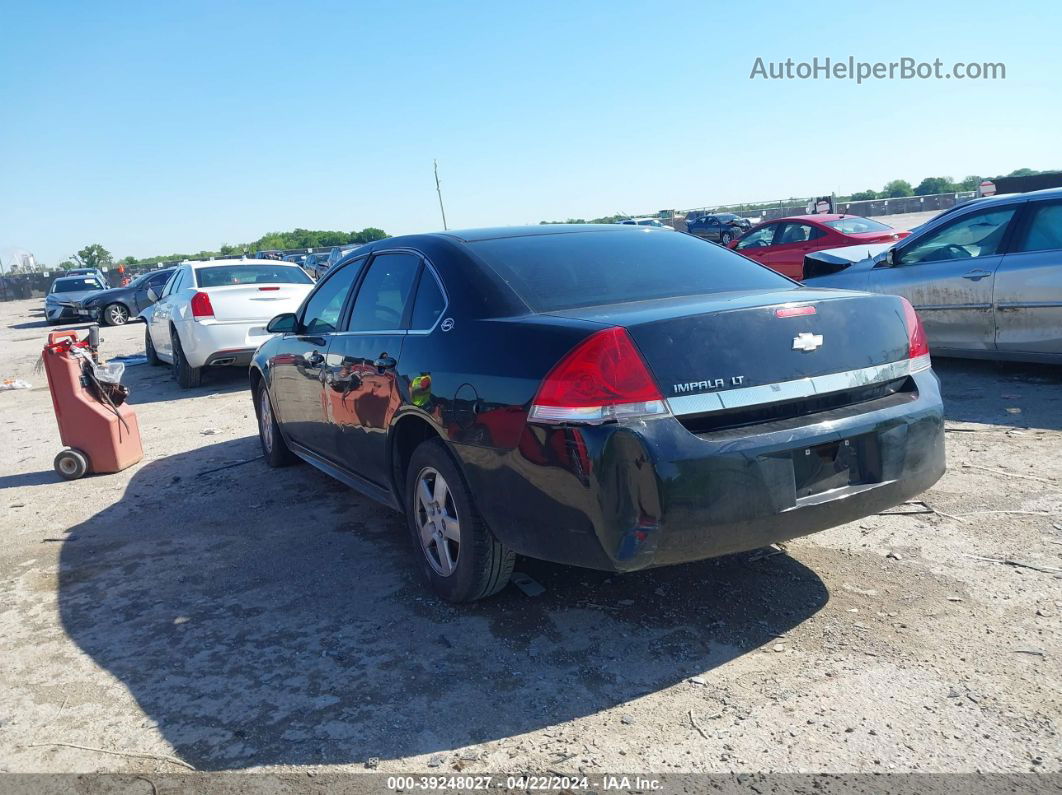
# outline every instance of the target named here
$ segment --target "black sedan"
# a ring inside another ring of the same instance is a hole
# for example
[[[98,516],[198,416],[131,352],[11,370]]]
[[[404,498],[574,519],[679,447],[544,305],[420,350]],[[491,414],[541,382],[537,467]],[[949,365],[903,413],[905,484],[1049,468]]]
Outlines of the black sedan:
[[[405,514],[419,567],[438,595],[464,602],[487,596],[504,587],[517,554],[612,571],[627,571],[748,550],[848,522],[903,502],[932,485],[944,471],[942,403],[921,326],[909,304],[899,297],[806,288],[735,253],[687,235],[626,226],[554,226],[458,231],[393,238],[367,245],[331,269],[296,313],[274,317],[267,329],[277,334],[257,349],[249,374],[265,457],[275,467],[299,458]]]
[[[727,245],[751,227],[751,223],[748,219],[729,213],[716,213],[714,214],[700,214],[688,215],[686,222],[688,232],[702,238]]]
[[[140,313],[153,303],[148,294],[149,289],[154,288],[156,294],[161,294],[163,288],[173,272],[173,267],[147,272],[136,277],[128,285],[96,292],[79,302],[79,314],[88,316],[104,325],[123,325]]]

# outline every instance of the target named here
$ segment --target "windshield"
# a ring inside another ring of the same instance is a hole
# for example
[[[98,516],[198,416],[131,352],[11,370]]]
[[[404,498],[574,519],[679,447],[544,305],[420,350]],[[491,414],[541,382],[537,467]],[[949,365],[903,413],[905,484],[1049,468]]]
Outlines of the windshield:
[[[714,293],[735,290],[784,289],[794,286],[788,279],[722,247],[689,235],[667,235],[649,230],[617,232],[589,232],[526,236],[479,241],[469,244],[524,301],[533,310],[539,312],[651,299]]]
[[[844,234],[857,234],[894,231],[892,227],[866,218],[858,217],[853,216],[824,222],[825,225],[834,229]]]
[[[200,268],[195,271],[197,286],[202,288],[249,284],[273,284],[280,283],[313,284],[312,279],[300,268],[279,263],[275,265],[230,265]]]
[[[66,278],[58,279],[52,284],[51,293],[61,293],[80,292],[88,290],[102,289],[97,280],[85,277],[87,278]]]

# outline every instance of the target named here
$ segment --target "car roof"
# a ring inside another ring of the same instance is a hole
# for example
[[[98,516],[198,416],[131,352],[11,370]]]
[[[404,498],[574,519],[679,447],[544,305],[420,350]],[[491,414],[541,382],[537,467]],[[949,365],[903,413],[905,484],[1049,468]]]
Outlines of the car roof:
[[[231,265],[251,265],[290,266],[294,267],[290,261],[264,259],[244,258],[227,259],[190,261],[185,261],[179,264],[191,266],[195,269],[206,267],[211,267]]]
[[[496,239],[583,233],[591,232],[619,234],[641,234],[657,232],[661,230],[631,228],[632,224],[617,224],[549,224],[503,227],[477,228],[428,233],[432,237],[450,238],[462,242],[473,242]],[[396,239],[392,238],[382,242],[388,242]]]
[[[816,214],[788,216],[777,219],[771,219],[774,221],[807,221],[820,223],[854,217],[859,218],[863,217],[852,213],[842,214],[832,213],[834,214]]]

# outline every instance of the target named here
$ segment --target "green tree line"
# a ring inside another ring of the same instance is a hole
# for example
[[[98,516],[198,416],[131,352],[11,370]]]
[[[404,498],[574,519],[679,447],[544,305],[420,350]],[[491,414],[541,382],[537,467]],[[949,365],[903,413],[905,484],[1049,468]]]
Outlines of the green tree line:
[[[296,229],[289,232],[269,232],[253,242],[238,245],[222,244],[217,251],[206,251],[161,255],[145,258],[123,257],[121,261],[126,264],[150,265],[171,261],[187,259],[206,259],[212,257],[246,254],[251,255],[258,251],[306,248],[328,248],[339,245],[358,244],[367,243],[390,237],[383,229],[368,227],[359,231],[345,232],[339,231]]]

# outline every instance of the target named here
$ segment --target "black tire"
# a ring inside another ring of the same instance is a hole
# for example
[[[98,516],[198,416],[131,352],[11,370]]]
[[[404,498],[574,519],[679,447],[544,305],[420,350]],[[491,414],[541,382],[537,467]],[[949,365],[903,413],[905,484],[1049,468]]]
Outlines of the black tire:
[[[729,232],[723,232],[720,236],[720,241],[723,246],[727,246],[733,239],[733,234]]]
[[[184,389],[195,388],[201,386],[202,368],[191,367],[187,362],[182,349],[179,336],[175,330],[171,330],[173,370],[174,376],[179,386]]]
[[[130,314],[128,307],[119,302],[115,302],[104,307],[100,315],[101,324],[108,326],[119,326],[124,325],[129,322]]]
[[[258,420],[260,442],[264,457],[268,465],[275,468],[287,466],[296,462],[297,458],[289,449],[280,432],[267,388],[264,381],[258,384],[254,394],[256,415]]]
[[[67,480],[75,480],[81,478],[88,472],[89,464],[87,456],[79,450],[73,448],[69,448],[59,452],[54,460],[55,471],[63,478]]]
[[[458,603],[475,601],[492,595],[503,589],[509,581],[515,562],[515,554],[498,541],[476,510],[474,502],[458,466],[441,439],[433,439],[422,443],[414,450],[406,476],[403,502],[417,566],[433,591],[445,600]],[[457,559],[451,574],[445,576],[436,571],[421,540],[420,517],[424,515],[418,503],[417,491],[423,472],[442,474],[450,497],[448,503],[455,512],[460,529]]]
[[[152,341],[149,328],[145,328],[145,352],[147,361],[150,366],[162,366],[164,363],[158,356]]]

